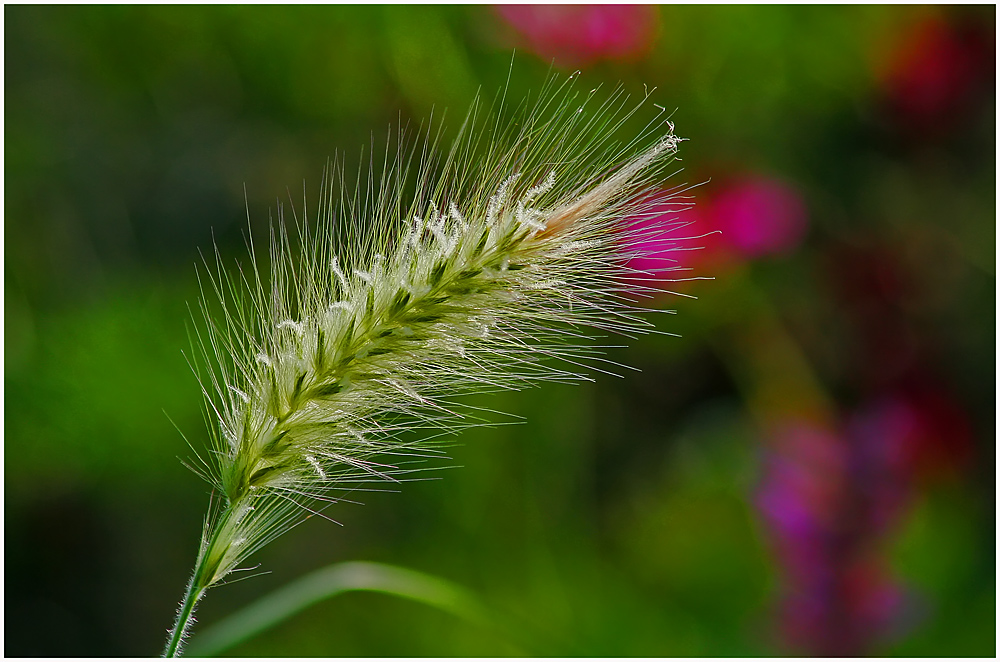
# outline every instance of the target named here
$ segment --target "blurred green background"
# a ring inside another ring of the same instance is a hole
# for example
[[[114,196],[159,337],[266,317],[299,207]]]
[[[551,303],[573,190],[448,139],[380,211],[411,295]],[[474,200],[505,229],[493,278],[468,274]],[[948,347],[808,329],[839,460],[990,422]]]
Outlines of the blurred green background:
[[[197,297],[194,264],[214,240],[232,259],[246,254],[241,235],[247,216],[262,229],[278,203],[315,204],[323,166],[338,150],[350,157],[394,126],[449,109],[451,135],[478,88],[489,98],[510,79],[509,99],[537,91],[550,72],[584,71],[581,85],[657,89],[652,100],[674,111],[685,170],[670,183],[698,183],[695,227],[724,230],[706,239],[694,273],[716,278],[678,286],[698,300],[666,295],[656,304],[679,312],[655,321],[680,338],[644,338],[610,357],[643,371],[588,384],[482,397],[475,403],[526,417],[526,424],[467,432],[450,454],[457,469],[329,511],[344,527],[313,518],[256,556],[268,575],[211,591],[199,612],[200,629],[311,570],[346,559],[389,562],[448,579],[475,593],[509,629],[476,626],[427,606],[384,595],[352,593],[318,604],[229,652],[234,655],[305,656],[543,655],[666,656],[812,654],[995,655],[995,8],[879,7],[149,7],[4,7],[5,16],[5,654],[13,656],[135,656],[158,654],[194,559],[207,488],[176,459],[189,453],[171,420],[200,448],[206,439],[198,387],[184,360],[187,308]]]

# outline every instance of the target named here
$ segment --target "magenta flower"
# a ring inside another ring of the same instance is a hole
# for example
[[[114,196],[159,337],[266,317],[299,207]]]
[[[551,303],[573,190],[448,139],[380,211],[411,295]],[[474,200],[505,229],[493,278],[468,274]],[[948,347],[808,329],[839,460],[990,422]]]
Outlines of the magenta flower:
[[[497,13],[521,35],[527,48],[543,58],[556,60],[557,64],[565,66],[583,66],[602,59],[619,60],[633,60],[641,58],[648,52],[655,38],[658,24],[658,16],[655,8],[647,5],[502,5],[495,8]]]
[[[814,655],[850,656],[864,654],[873,642],[891,632],[904,617],[905,593],[889,572],[883,544],[899,522],[912,496],[909,463],[905,461],[906,445],[912,437],[912,420],[891,401],[877,403],[851,418],[842,430],[831,430],[802,421],[787,421],[775,429],[765,461],[764,477],[756,501],[767,527],[780,570],[781,598],[778,615],[784,642],[792,649]]]
[[[801,244],[807,230],[808,220],[805,202],[795,189],[779,180],[753,175],[722,190],[713,202],[712,215],[716,226],[721,230],[725,244],[744,257],[753,258],[791,253]]]
[[[628,256],[626,275],[622,278],[624,289],[635,296],[656,296],[669,292],[687,292],[691,286],[690,282],[718,275],[723,265],[719,260],[720,234],[713,226],[709,217],[710,207],[704,200],[668,191],[658,191],[644,201],[636,204],[642,211],[629,219],[629,231],[622,236],[624,253]]]
[[[661,200],[652,202],[643,214],[632,219],[628,239],[628,248],[632,254],[628,264],[629,268],[641,273],[636,275],[661,279],[683,279],[692,275],[705,248],[712,240],[702,205],[694,205],[689,201],[670,198],[665,191]]]
[[[635,253],[628,265],[638,272],[633,280],[640,283],[643,275],[651,282],[656,275],[660,289],[667,287],[664,277],[674,281],[709,276],[717,276],[728,268],[750,259],[790,253],[800,245],[807,229],[805,202],[794,189],[781,181],[757,175],[743,178],[726,187],[712,200],[699,199],[696,205],[692,199],[671,198],[669,193],[663,191],[661,200],[653,200],[642,214],[633,220],[629,246]]]
[[[886,95],[897,116],[916,129],[935,129],[954,124],[978,82],[993,78],[995,46],[995,34],[989,34],[983,26],[955,24],[938,16],[931,16],[913,26],[900,40],[883,67],[883,78]]]

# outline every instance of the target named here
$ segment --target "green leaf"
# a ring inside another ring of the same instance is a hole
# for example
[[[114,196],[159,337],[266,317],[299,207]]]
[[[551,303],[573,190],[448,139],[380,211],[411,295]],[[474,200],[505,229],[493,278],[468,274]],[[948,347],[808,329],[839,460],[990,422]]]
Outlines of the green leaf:
[[[452,614],[464,620],[493,630],[497,628],[495,621],[476,597],[466,590],[444,579],[404,568],[372,562],[345,562],[331,565],[307,575],[263,597],[194,636],[187,647],[186,654],[197,657],[214,656],[276,625],[314,604],[349,591],[371,591],[384,593],[416,601]]]

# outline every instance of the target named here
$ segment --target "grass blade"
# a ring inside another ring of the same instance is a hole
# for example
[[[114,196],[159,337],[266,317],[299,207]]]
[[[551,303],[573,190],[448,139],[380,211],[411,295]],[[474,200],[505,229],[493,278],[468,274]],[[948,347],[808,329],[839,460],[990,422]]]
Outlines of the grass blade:
[[[416,571],[380,563],[355,561],[334,564],[309,574],[263,597],[201,632],[190,640],[186,653],[191,656],[202,657],[214,656],[276,625],[312,605],[349,591],[373,591],[397,596],[432,606],[469,622],[496,631],[495,621],[478,599],[466,590],[444,579]]]

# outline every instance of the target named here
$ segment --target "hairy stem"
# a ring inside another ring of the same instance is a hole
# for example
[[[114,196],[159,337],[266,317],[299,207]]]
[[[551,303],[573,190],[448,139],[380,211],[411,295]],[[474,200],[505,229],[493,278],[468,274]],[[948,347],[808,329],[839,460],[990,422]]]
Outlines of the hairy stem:
[[[169,633],[168,640],[162,656],[168,658],[178,657],[181,652],[182,645],[190,628],[194,621],[193,617],[196,606],[205,591],[204,587],[196,586],[197,570],[195,575],[189,583],[184,597],[179,608],[176,621]]]
[[[198,603],[208,589],[216,580],[216,573],[221,559],[232,545],[232,540],[219,540],[225,527],[221,525],[231,517],[232,507],[225,510],[217,521],[205,530],[193,573],[179,607],[175,623],[169,632],[167,642],[162,655],[166,658],[179,657],[190,629],[195,622],[194,613]]]

